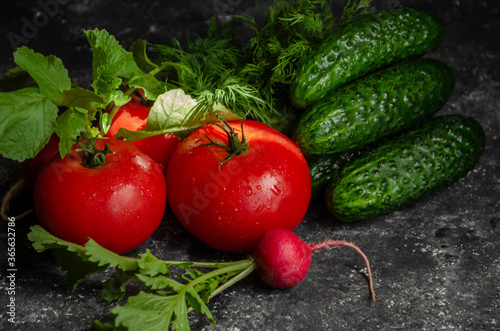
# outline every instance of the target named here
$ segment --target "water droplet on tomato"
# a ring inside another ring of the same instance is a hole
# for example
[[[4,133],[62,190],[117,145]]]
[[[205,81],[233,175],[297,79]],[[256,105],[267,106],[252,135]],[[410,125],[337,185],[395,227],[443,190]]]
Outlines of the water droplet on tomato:
[[[246,186],[245,189],[245,193],[247,196],[251,196],[253,192],[251,187],[250,186]]]
[[[271,192],[277,196],[282,195],[282,192],[277,185],[273,185],[270,190],[271,190]]]

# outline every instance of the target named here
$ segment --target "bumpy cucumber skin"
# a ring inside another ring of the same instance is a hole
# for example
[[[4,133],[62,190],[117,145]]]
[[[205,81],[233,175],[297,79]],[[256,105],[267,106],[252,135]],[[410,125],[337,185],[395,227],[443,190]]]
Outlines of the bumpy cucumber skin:
[[[408,128],[429,117],[442,108],[452,94],[455,84],[453,72],[446,64],[434,59],[421,58],[403,61],[358,79],[340,88],[316,103],[309,109],[301,115],[292,134],[293,139],[305,155],[320,155],[341,153],[351,149],[357,148]]]
[[[404,59],[419,57],[436,49],[442,41],[444,36],[444,27],[441,21],[435,16],[424,10],[409,8],[400,8],[392,11],[381,11],[372,13],[339,29],[320,46],[309,54],[298,69],[298,77],[297,82],[291,89],[291,100],[295,107],[302,109],[320,99],[331,91],[346,83],[375,70]]]
[[[456,115],[446,115],[433,118],[401,134],[396,138],[384,142],[372,152],[350,163],[335,175],[326,190],[325,199],[328,210],[338,219],[348,222],[358,221],[389,213],[423,198],[466,175],[477,163],[485,148],[485,135],[482,127],[475,119]]]

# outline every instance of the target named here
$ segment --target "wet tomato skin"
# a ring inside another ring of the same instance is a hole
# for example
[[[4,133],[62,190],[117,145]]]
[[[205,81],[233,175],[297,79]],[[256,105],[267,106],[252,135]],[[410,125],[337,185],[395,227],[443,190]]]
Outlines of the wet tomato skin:
[[[112,138],[116,135],[120,128],[124,128],[133,131],[137,131],[145,127],[147,123],[147,118],[151,108],[142,104],[138,100],[133,100],[120,107],[114,116],[110,127],[104,137]],[[161,169],[165,172],[172,154],[179,142],[179,140],[173,133],[167,133],[138,140],[131,143],[137,147],[143,152],[148,155],[159,164]]]
[[[152,235],[162,220],[166,205],[167,194],[164,176],[159,166],[148,156],[129,143],[115,139],[96,139],[96,146],[102,150],[107,142],[115,154],[106,154],[106,163],[99,168],[93,169],[83,166],[81,153],[74,149],[62,159],[57,154],[41,172],[35,185],[34,202],[36,214],[42,226],[56,236],[68,241],[82,245],[91,238],[104,247],[121,255],[138,247]]]
[[[258,239],[267,231],[274,228],[295,229],[303,218],[307,210],[311,194],[311,181],[307,163],[299,149],[289,138],[275,130],[259,122],[247,120],[244,123],[244,133],[249,145],[248,151],[241,155],[234,156],[218,168],[220,162],[228,156],[227,150],[219,146],[205,146],[210,142],[206,136],[210,137],[213,141],[228,144],[227,135],[218,126],[211,125],[201,128],[182,141],[172,156],[167,172],[167,188],[169,192],[169,204],[176,216],[186,229],[209,246],[221,250],[235,252],[247,252],[252,251]],[[230,121],[229,125],[238,133],[241,140],[241,121]]]

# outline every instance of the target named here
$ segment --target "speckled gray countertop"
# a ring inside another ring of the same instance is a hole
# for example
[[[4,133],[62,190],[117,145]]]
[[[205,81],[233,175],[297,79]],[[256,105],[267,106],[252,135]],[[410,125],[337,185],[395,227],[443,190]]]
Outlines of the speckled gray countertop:
[[[213,299],[209,304],[216,321],[215,330],[500,330],[500,144],[499,140],[500,120],[500,5],[497,0],[484,1],[462,0],[373,1],[377,9],[410,6],[428,9],[442,19],[446,27],[445,40],[436,52],[430,55],[447,63],[456,75],[456,88],[450,100],[439,114],[457,113],[477,118],[486,132],[486,150],[476,168],[455,184],[422,201],[391,214],[363,222],[345,225],[330,216],[321,202],[312,202],[306,217],[295,232],[306,241],[317,242],[327,238],[345,239],[356,242],[370,258],[379,303],[370,301],[363,261],[347,247],[316,251],[308,276],[297,286],[287,290],[270,289],[252,275]],[[191,1],[134,1],[108,2],[98,0],[77,2],[61,0],[44,22],[36,12],[42,4],[56,1],[13,1],[2,6],[0,29],[0,71],[2,75],[13,66],[10,33],[23,34],[23,23],[39,17],[37,30],[25,35],[28,46],[44,54],[54,54],[62,59],[73,79],[86,86],[90,83],[91,53],[81,29],[104,27],[126,47],[138,37],[159,43],[172,36],[183,39],[188,31],[192,35],[202,32],[214,9],[221,15],[249,13],[257,15],[271,1],[225,0]],[[84,282],[74,291],[68,290],[61,272],[48,253],[37,254],[26,238],[28,227],[37,221],[32,215],[16,225],[16,254],[17,269],[15,282],[16,324],[8,323],[7,307],[6,224],[2,223],[0,259],[1,263],[0,330],[88,330],[95,319],[107,320],[109,311],[114,305],[100,299],[100,277],[94,276]],[[135,254],[149,248],[160,258],[195,260],[231,260],[241,257],[208,249],[191,237],[168,210],[163,222],[155,234]],[[0,194],[4,193],[19,174],[19,164],[0,157]],[[12,211],[30,208],[32,196],[24,191],[13,203]],[[206,319],[193,314],[190,318],[193,330],[211,330]]]

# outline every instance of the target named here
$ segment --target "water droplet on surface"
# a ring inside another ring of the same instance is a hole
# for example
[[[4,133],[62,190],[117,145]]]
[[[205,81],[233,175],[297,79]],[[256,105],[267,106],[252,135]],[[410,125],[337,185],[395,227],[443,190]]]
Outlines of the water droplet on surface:
[[[245,195],[250,196],[251,196],[253,192],[251,187],[250,186],[246,186],[248,187],[245,187]]]

